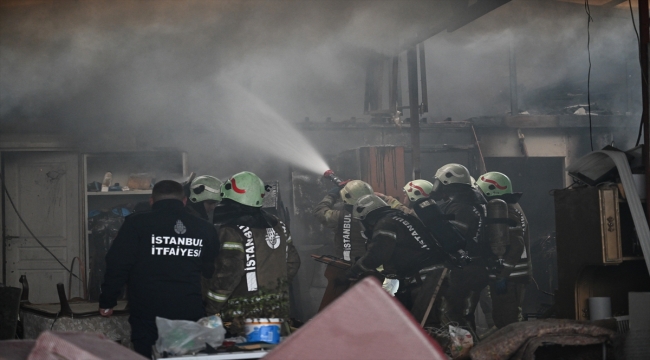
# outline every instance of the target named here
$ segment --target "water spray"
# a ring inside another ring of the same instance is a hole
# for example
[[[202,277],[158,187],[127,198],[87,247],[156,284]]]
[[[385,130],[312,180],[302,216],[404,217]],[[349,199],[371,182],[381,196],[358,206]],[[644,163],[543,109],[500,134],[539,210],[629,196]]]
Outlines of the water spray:
[[[260,98],[249,90],[239,85],[238,81],[225,74],[217,78],[217,82],[222,88],[220,101],[228,105],[220,109],[215,117],[215,123],[223,135],[237,140],[237,148],[244,146],[263,152],[265,156],[269,155],[286,162],[296,167],[316,174],[320,174],[329,167],[324,159],[305,135],[300,131],[293,124]],[[250,151],[246,153],[256,157],[256,153]]]

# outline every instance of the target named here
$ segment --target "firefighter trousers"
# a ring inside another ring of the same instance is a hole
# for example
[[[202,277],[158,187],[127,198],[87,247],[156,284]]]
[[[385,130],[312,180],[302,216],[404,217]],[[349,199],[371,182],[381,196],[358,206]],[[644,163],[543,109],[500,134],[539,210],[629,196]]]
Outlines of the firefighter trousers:
[[[451,323],[457,323],[461,326],[469,329],[475,332],[475,322],[474,313],[478,303],[481,291],[488,285],[489,279],[489,275],[484,263],[480,260],[471,263],[465,266],[461,269],[452,269],[448,278],[448,286],[443,294],[443,299],[438,310],[440,315],[439,317],[444,325]]]
[[[500,294],[495,291],[493,284],[490,287],[490,293],[492,300],[492,316],[496,327],[500,329],[512,323],[523,321],[522,310],[522,304],[524,299],[526,284],[512,281],[508,281],[506,291]]]

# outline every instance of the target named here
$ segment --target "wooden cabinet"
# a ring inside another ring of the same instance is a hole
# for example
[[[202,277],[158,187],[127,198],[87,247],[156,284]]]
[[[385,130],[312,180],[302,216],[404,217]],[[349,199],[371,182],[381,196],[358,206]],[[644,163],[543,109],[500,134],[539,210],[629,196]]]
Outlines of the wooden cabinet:
[[[612,314],[617,315],[627,314],[627,293],[631,291],[648,291],[650,287],[650,279],[639,249],[635,231],[628,228],[631,221],[629,211],[620,211],[627,209],[627,204],[620,199],[617,187],[613,185],[605,185],[597,187],[582,187],[554,191],[555,204],[558,268],[558,289],[555,300],[559,317],[583,320],[589,319],[588,298],[595,296],[606,296],[612,298]]]
[[[151,189],[146,189],[123,191],[110,191],[106,192],[92,191],[88,185],[95,181],[101,183],[107,171],[112,173],[112,183],[126,186],[130,175],[145,173],[151,175],[155,181],[169,179],[182,182],[188,174],[187,167],[187,155],[183,152],[170,150],[168,151],[129,152],[100,153],[84,154],[82,158],[85,214],[86,256],[89,295],[91,300],[97,299],[105,268],[104,257],[125,216],[132,212],[138,203],[147,203],[151,193]]]
[[[345,151],[338,155],[334,163],[336,173],[344,178],[357,179],[362,180],[370,184],[375,191],[400,199],[404,196],[403,188],[406,183],[405,176],[405,150],[403,146],[369,146]]]

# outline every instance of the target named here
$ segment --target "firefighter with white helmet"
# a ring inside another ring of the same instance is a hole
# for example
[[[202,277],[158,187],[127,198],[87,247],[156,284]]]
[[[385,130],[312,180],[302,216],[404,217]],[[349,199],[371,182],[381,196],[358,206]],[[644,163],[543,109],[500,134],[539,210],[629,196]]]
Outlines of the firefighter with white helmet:
[[[505,174],[498,172],[489,172],[480,176],[476,184],[488,200],[488,209],[498,205],[498,201],[503,201],[507,207],[507,216],[505,220],[509,220],[508,228],[501,238],[494,238],[498,232],[487,231],[490,243],[492,244],[494,264],[490,277],[490,294],[492,298],[492,317],[497,328],[501,328],[511,323],[523,320],[521,312],[525,289],[532,278],[532,266],[530,254],[529,228],[527,218],[518,202],[522,194],[513,192],[511,180]],[[488,217],[493,218],[489,212]]]
[[[403,189],[408,198],[410,202],[415,202],[421,199],[429,197],[433,190],[433,184],[426,180],[421,179],[417,179],[407,183]]]
[[[420,221],[415,217],[392,208],[378,196],[373,194],[360,197],[354,206],[352,216],[363,224],[367,241],[367,249],[364,255],[358,259],[348,272],[348,277],[354,279],[365,273],[382,266],[385,274],[403,278],[415,276],[422,268],[444,261],[447,257],[435,244]]]
[[[408,206],[404,205],[396,199],[390,196],[385,195],[378,193],[374,193],[394,209],[398,209],[405,213],[418,217],[431,233],[440,246],[455,260],[457,265],[461,265],[469,260],[465,251],[466,241],[456,228],[450,223],[438,204],[431,197],[434,187],[433,183],[422,179],[417,179],[408,182],[403,189],[408,201]],[[470,182],[474,182],[470,175]]]
[[[221,213],[221,218],[214,220],[220,224],[219,236],[222,246],[219,256],[215,264],[216,272],[208,282],[205,293],[206,307],[208,313],[221,313],[223,318],[231,320],[240,314],[248,299],[268,298],[276,300],[287,293],[289,283],[298,271],[300,261],[289,231],[285,224],[276,217],[261,210],[266,192],[265,185],[259,177],[250,172],[239,172],[226,181],[221,188],[222,205],[228,210]],[[288,317],[288,299],[284,299],[287,308],[278,310],[277,317]]]
[[[443,298],[438,307],[439,317],[446,323],[455,322],[472,330],[475,328],[474,313],[481,291],[488,283],[487,261],[490,254],[490,249],[484,235],[484,228],[486,213],[485,205],[486,201],[482,194],[474,188],[472,179],[467,168],[460,164],[451,163],[443,166],[436,171],[433,184],[433,191],[445,201],[439,203],[440,208],[464,239],[466,244],[465,249],[472,261],[461,268],[451,269],[448,279],[449,286],[443,294]]]
[[[361,196],[372,194],[373,190],[371,186],[367,183],[363,181],[359,180],[349,180],[339,192],[341,198],[345,204],[353,206]]]
[[[403,203],[394,197],[376,192],[375,194],[387,203],[392,208],[400,210],[408,214],[415,215],[415,213],[412,208],[415,203],[423,199],[428,199],[433,190],[433,184],[427,180],[421,179],[417,179],[408,182],[402,189],[407,200]]]
[[[367,183],[360,180],[350,180],[341,184],[344,186],[337,186],[331,189],[328,193],[317,205],[313,211],[314,216],[325,226],[329,228],[335,233],[333,241],[336,252],[336,256],[342,258],[347,261],[353,261],[365,253],[365,239],[362,235],[362,228],[360,222],[352,217],[352,209],[355,202],[361,197],[365,195],[373,194],[373,188]]]
[[[189,197],[190,203],[186,205],[189,212],[212,223],[214,214],[214,209],[222,199],[221,192],[222,181],[213,176],[207,175],[203,175],[195,178],[190,185]]]

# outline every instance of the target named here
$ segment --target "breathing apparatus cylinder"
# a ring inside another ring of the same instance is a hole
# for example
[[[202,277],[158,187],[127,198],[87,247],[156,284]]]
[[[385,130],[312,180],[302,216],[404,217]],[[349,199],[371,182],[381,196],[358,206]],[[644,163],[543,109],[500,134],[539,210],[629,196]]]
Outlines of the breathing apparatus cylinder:
[[[506,251],[506,247],[509,243],[508,207],[506,202],[500,199],[491,199],[487,205],[487,233],[491,247],[492,253],[502,259]]]

